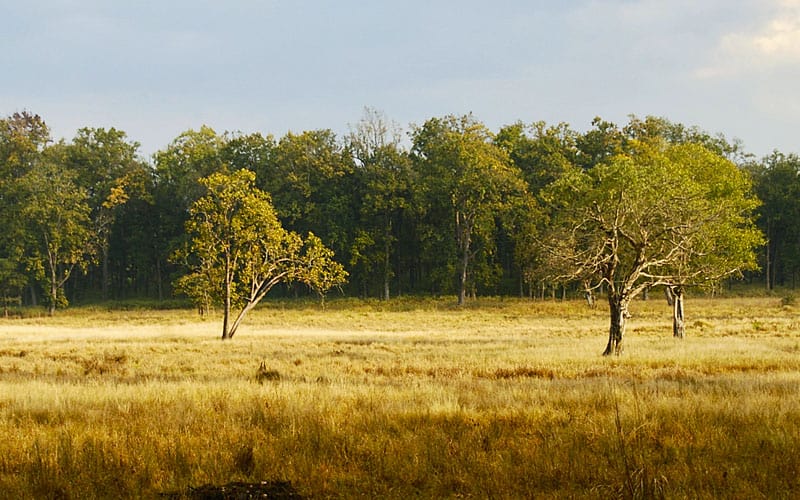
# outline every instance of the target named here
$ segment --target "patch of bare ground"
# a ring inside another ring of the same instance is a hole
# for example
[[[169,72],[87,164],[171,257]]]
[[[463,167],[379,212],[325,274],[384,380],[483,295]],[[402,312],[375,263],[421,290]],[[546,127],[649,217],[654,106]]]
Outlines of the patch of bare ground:
[[[160,496],[165,499],[210,500],[241,500],[260,499],[283,500],[299,500],[304,499],[289,482],[281,481],[262,481],[257,483],[251,482],[232,482],[221,486],[205,485],[198,487],[191,487],[185,492],[164,494]]]

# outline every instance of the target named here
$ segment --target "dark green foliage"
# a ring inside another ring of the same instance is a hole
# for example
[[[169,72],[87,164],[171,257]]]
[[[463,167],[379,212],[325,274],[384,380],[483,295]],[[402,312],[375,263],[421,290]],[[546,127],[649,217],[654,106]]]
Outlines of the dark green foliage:
[[[30,305],[47,302],[48,286],[24,261],[20,243],[32,239],[31,210],[23,217],[25,177],[46,167],[60,173],[58,182],[70,184],[84,207],[77,211],[86,231],[84,254],[60,286],[53,303],[144,298],[167,300],[174,296],[171,286],[185,269],[169,258],[188,243],[185,227],[191,205],[207,192],[199,178],[246,169],[256,173],[256,186],[270,195],[278,219],[285,229],[304,235],[312,232],[345,266],[351,278],[342,290],[351,296],[388,298],[408,294],[460,295],[550,295],[551,289],[579,295],[582,282],[555,282],[540,240],[556,215],[542,210],[542,192],[570,171],[589,171],[620,154],[631,154],[638,144],[696,144],[748,171],[761,201],[757,223],[769,243],[760,253],[761,271],[747,271],[746,278],[763,280],[768,287],[795,287],[800,273],[800,161],[796,155],[776,152],[759,162],[746,153],[739,142],[659,117],[634,117],[621,126],[596,117],[588,131],[580,133],[565,123],[519,122],[501,128],[495,135],[473,116],[432,118],[405,135],[400,127],[375,110],[367,109],[361,121],[343,138],[328,129],[311,130],[274,137],[257,133],[218,133],[206,126],[183,132],[148,161],[139,156],[139,145],[116,128],[82,128],[72,140],[53,142],[43,118],[25,111],[0,120],[0,258],[9,264],[2,277],[7,298]],[[280,285],[273,293],[285,296],[314,295],[314,291],[297,285]]]

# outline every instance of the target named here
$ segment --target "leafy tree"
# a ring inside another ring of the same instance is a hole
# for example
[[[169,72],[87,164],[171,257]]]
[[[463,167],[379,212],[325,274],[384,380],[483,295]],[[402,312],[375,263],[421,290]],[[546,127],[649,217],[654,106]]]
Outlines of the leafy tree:
[[[304,244],[304,251],[297,276],[298,280],[307,284],[319,297],[323,308],[325,307],[325,298],[330,290],[341,285],[346,282],[348,274],[341,265],[333,260],[335,255],[334,251],[325,246],[320,238],[309,232]]]
[[[0,301],[2,301],[3,313],[6,318],[8,315],[8,308],[11,303],[21,303],[21,297],[23,289],[28,284],[28,278],[15,260],[4,258],[0,258]]]
[[[24,201],[20,207],[20,216],[25,225],[17,241],[17,251],[44,289],[50,314],[54,313],[57,307],[66,306],[68,302],[64,293],[64,285],[76,267],[85,269],[95,253],[95,235],[92,229],[87,192],[76,185],[76,174],[50,160],[37,162],[18,182]]]
[[[446,235],[454,235],[455,249],[444,254],[455,257],[455,262],[450,261],[450,269],[457,269],[458,304],[463,306],[470,281],[470,274],[475,265],[474,261],[480,250],[490,253],[494,250],[494,237],[498,215],[508,211],[512,199],[524,196],[526,187],[519,170],[512,166],[505,152],[491,142],[493,137],[484,125],[469,115],[460,117],[451,116],[431,119],[413,133],[413,153],[418,185],[419,205],[427,215],[435,218],[434,224],[430,224],[427,236],[432,241],[442,243],[446,241]]]
[[[361,269],[361,278],[365,288],[369,276],[380,278],[383,300],[390,300],[390,284],[395,275],[392,262],[396,254],[396,244],[400,237],[398,230],[410,201],[410,161],[408,155],[400,146],[401,137],[399,127],[388,121],[383,113],[367,108],[362,119],[352,130],[348,138],[348,147],[355,159],[355,174],[360,204],[351,254],[351,265]]]
[[[749,169],[754,178],[756,192],[763,203],[759,210],[759,225],[765,233],[767,241],[765,246],[764,265],[766,287],[769,291],[777,284],[785,284],[788,277],[793,287],[800,272],[800,157],[794,154],[786,155],[775,151],[761,162],[749,165]]]
[[[752,194],[748,176],[731,162],[701,146],[693,144],[675,145],[631,142],[630,153],[616,156],[588,170],[573,169],[547,188],[546,197],[551,209],[552,222],[546,240],[551,258],[558,263],[557,268],[568,270],[557,278],[584,281],[607,287],[610,318],[609,340],[604,354],[620,353],[631,300],[647,288],[659,285],[671,286],[680,294],[686,286],[707,285],[756,266],[754,250],[763,240],[751,220],[751,213],[759,203]],[[682,336],[682,300],[679,318],[674,323],[675,335]]]
[[[24,222],[19,211],[26,196],[21,190],[20,179],[30,171],[40,161],[44,150],[50,141],[50,132],[42,117],[23,110],[0,120],[0,221],[4,229],[0,233],[0,257],[6,260],[7,268],[11,274],[7,275],[14,285],[18,284],[19,275],[13,274],[24,266],[20,259],[25,255],[19,251],[20,237],[25,234]],[[35,294],[31,287],[31,296],[35,304]]]
[[[324,293],[343,282],[347,275],[341,266],[332,260],[332,253],[322,245],[320,240],[311,234],[305,242],[296,233],[285,230],[278,220],[268,194],[255,187],[255,173],[243,169],[230,174],[218,172],[200,180],[208,192],[192,205],[186,227],[191,239],[189,247],[180,257],[191,265],[191,272],[178,280],[177,287],[200,303],[211,301],[222,304],[223,310],[222,339],[232,338],[247,313],[255,307],[274,286],[281,282],[298,281],[306,283],[324,297]]]
[[[226,140],[209,127],[203,126],[198,130],[189,130],[182,133],[164,149],[155,154],[155,184],[153,192],[153,201],[155,212],[151,229],[156,255],[155,270],[158,277],[158,298],[164,297],[164,287],[162,282],[170,272],[168,265],[172,253],[185,242],[185,233],[184,229],[191,205],[204,194],[204,186],[198,181],[202,178],[227,169],[220,155]]]
[[[137,158],[138,143],[128,141],[125,132],[116,129],[90,128],[81,128],[71,143],[60,143],[51,149],[57,150],[60,157],[59,161],[77,174],[76,183],[87,191],[91,215],[98,242],[100,262],[100,284],[102,299],[108,298],[110,281],[109,264],[110,235],[124,204],[133,196],[144,196],[147,179],[150,175],[150,168]]]
[[[622,153],[626,139],[624,134],[614,123],[602,120],[600,117],[595,117],[592,122],[593,128],[581,135],[576,140],[576,146],[578,150],[576,161],[577,165],[584,169],[589,169],[618,154]]]
[[[357,211],[355,204],[353,178],[353,162],[348,153],[337,140],[336,135],[330,130],[315,130],[299,133],[287,133],[270,152],[257,186],[271,194],[278,217],[287,229],[303,234],[312,232],[320,237],[346,261],[351,245]]]
[[[15,113],[4,119],[0,119],[0,177],[4,180],[19,178],[27,172],[38,160],[45,147],[50,141],[50,131],[43,119],[38,115],[24,111]]]
[[[541,121],[526,126],[520,122],[502,128],[495,138],[495,143],[506,151],[514,165],[519,169],[527,182],[531,197],[520,201],[516,206],[513,214],[510,237],[514,244],[513,258],[521,274],[522,281],[530,286],[537,282],[543,287],[556,285],[545,281],[548,275],[545,255],[542,250],[539,238],[546,220],[542,216],[535,199],[543,188],[557,179],[566,171],[575,167],[578,153],[576,143],[579,136],[564,123],[549,127]]]

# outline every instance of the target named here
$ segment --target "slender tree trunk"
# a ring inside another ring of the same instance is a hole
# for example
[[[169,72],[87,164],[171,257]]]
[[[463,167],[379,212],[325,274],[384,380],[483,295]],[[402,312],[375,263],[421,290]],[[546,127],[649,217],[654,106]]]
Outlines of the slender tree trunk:
[[[584,296],[587,302],[587,306],[591,309],[594,309],[596,306],[596,301],[594,293],[591,287],[591,284],[587,279],[584,283]]]
[[[461,224],[457,224],[457,229],[462,236],[461,246],[462,248],[462,253],[461,266],[459,280],[459,285],[458,306],[464,306],[466,299],[466,292],[468,277],[468,269],[470,253],[471,233],[470,227],[464,223],[466,227],[461,228]],[[463,235],[461,232],[463,229]]]
[[[233,337],[237,330],[246,314],[256,306],[257,301],[249,301],[242,309],[238,314],[230,328],[227,338],[229,339]]]
[[[222,341],[228,339],[232,337],[232,332],[229,332],[228,328],[231,306],[231,302],[230,297],[229,290],[226,290],[226,294],[223,307],[224,311],[223,312]]]
[[[30,305],[34,307],[38,306],[38,300],[36,291],[35,287],[33,283],[32,283],[28,285],[28,289],[30,293]]]
[[[670,307],[674,305],[674,294],[671,286],[665,286],[664,289],[665,296],[667,303]]]
[[[223,323],[222,340],[230,339],[233,335],[233,331],[229,331],[228,327],[232,303],[231,295],[232,293],[232,285],[233,277],[230,270],[230,263],[226,261],[225,278],[225,291],[223,309],[224,307],[223,318]]]
[[[684,303],[683,305],[684,295],[682,287],[672,287],[674,296],[673,305],[673,336],[676,338],[684,338],[685,332]]]
[[[391,268],[390,253],[389,255],[390,248],[390,244],[387,236],[384,246],[384,261],[383,284],[383,298],[386,302],[390,300],[390,285]]]
[[[383,282],[383,299],[388,302],[390,298],[390,282],[392,273],[391,260],[391,248],[392,222],[390,217],[385,224],[384,243]]]
[[[108,300],[109,284],[109,246],[107,241],[102,244],[102,261],[101,278],[102,282],[101,287],[101,294],[102,300]]]
[[[48,312],[49,316],[53,316],[55,312],[57,303],[58,296],[58,292],[57,275],[53,269],[51,272],[51,280],[49,294],[50,292],[50,299],[48,308]]]
[[[771,257],[770,250],[771,240],[769,239],[770,229],[770,222],[768,219],[767,224],[767,236],[768,238],[765,245],[765,278],[766,290],[768,293],[771,289],[770,277]]]
[[[622,344],[625,332],[628,315],[628,306],[629,300],[616,294],[609,293],[608,299],[609,303],[610,318],[609,341],[603,355],[606,356],[613,354],[620,355],[622,351]]]
[[[159,301],[163,301],[163,289],[162,280],[161,259],[157,257],[156,262],[156,273],[157,295]]]

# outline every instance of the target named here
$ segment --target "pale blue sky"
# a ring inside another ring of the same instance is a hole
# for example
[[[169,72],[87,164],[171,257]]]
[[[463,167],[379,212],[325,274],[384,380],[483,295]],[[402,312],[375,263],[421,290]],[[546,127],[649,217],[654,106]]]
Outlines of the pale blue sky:
[[[331,128],[340,135],[360,119],[365,105],[379,110],[404,127],[437,115],[473,113],[493,130],[516,121],[568,122],[575,130],[586,130],[595,115],[623,125],[629,114],[655,115],[741,139],[747,150],[761,157],[773,149],[800,153],[800,0],[576,0],[572,1],[302,0],[140,0],[0,0],[0,116],[26,109],[42,115],[57,138],[71,138],[79,126],[116,127],[141,144],[144,156],[163,148],[182,131],[206,124],[219,131],[258,131],[280,136],[289,130]]]

